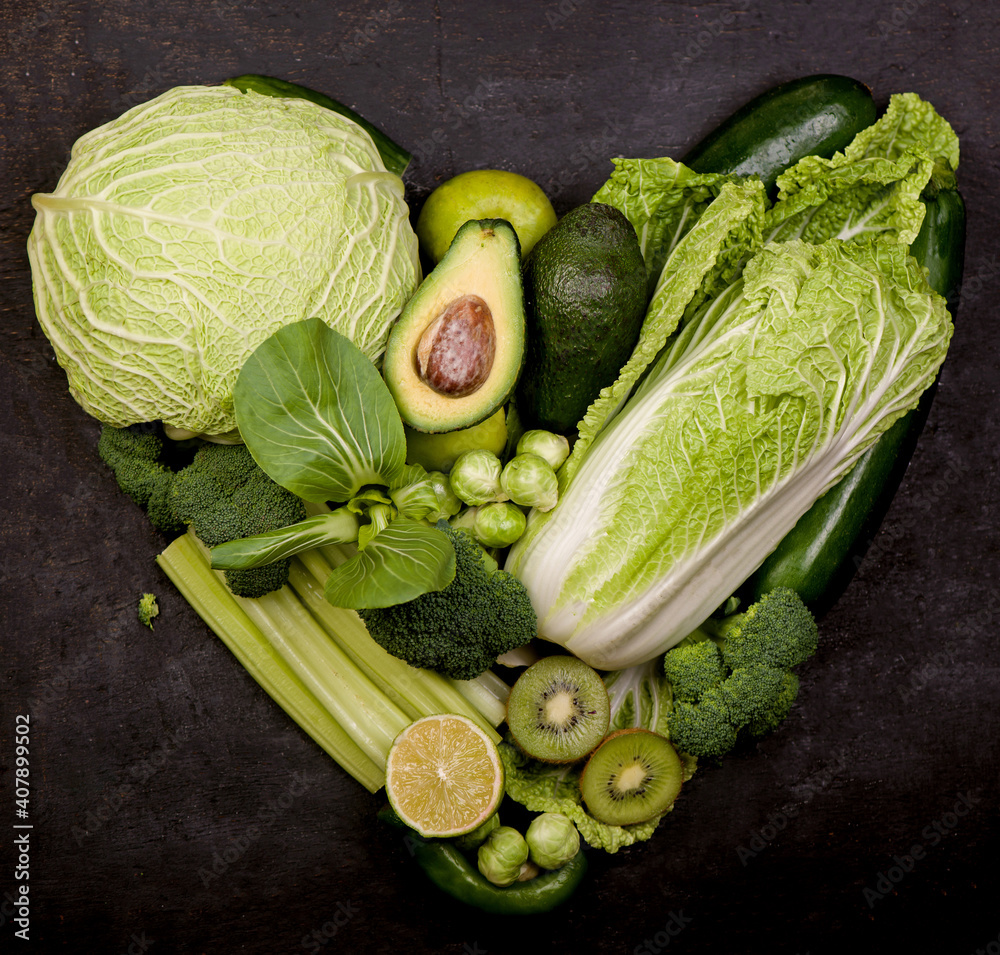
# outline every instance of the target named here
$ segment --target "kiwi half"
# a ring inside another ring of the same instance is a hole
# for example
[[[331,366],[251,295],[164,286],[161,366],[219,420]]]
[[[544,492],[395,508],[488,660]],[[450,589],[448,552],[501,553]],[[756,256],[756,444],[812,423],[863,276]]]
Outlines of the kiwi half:
[[[647,821],[665,812],[672,804],[680,792],[683,779],[683,767],[677,752],[665,736],[642,729],[626,729],[610,734],[591,756],[584,768],[580,781],[581,794],[590,814],[605,824],[623,826]]]
[[[507,722],[515,742],[530,756],[546,762],[567,763],[582,759],[598,745],[608,731],[610,715],[609,699],[604,683],[599,674],[582,661],[574,657],[557,655],[543,658],[525,670],[511,689],[507,707]]]

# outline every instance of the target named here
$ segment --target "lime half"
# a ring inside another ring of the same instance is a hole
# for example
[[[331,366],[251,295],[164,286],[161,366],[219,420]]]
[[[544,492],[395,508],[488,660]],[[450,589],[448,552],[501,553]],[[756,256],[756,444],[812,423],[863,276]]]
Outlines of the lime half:
[[[488,819],[497,809],[504,793],[503,766],[496,745],[476,724],[463,716],[444,714],[424,717],[409,725],[397,736],[388,754],[385,785],[390,804],[403,822],[426,837],[450,837],[470,832]]]

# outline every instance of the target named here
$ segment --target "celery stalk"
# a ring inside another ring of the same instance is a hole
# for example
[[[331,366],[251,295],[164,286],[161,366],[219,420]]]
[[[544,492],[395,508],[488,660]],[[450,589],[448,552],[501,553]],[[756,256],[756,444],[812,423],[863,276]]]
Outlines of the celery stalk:
[[[384,770],[389,749],[396,736],[411,720],[357,666],[338,644],[331,640],[291,589],[287,586],[256,599],[236,597],[237,602],[262,630],[285,662],[371,759]]]
[[[498,703],[486,691],[465,693],[459,684],[478,681],[454,681],[433,671],[414,667],[385,651],[368,633],[363,623],[354,611],[334,607],[324,599],[324,583],[332,569],[318,549],[300,553],[291,563],[290,583],[302,601],[310,610],[329,635],[380,688],[413,718],[439,713],[454,713],[471,718],[498,743],[499,737],[494,728],[505,716],[504,708],[500,706],[499,717],[495,719]],[[496,681],[505,687],[502,680],[495,676]],[[479,701],[483,702],[485,708],[480,710]]]
[[[457,690],[486,719],[496,726],[505,720],[507,699],[511,688],[496,674],[490,670],[486,670],[476,678],[469,680],[450,680]]]
[[[384,784],[384,773],[378,764],[363,752],[346,731],[318,701],[272,646],[264,632],[249,618],[217,574],[211,570],[206,550],[190,532],[173,542],[155,559],[188,603],[223,642],[252,677],[305,732],[346,771],[370,792],[375,792]]]

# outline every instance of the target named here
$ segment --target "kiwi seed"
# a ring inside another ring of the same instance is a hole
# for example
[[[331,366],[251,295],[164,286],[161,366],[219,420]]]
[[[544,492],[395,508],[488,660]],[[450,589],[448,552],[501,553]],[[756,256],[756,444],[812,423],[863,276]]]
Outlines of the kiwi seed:
[[[623,826],[647,821],[665,812],[673,803],[680,791],[683,779],[682,763],[674,747],[665,736],[642,729],[626,729],[610,734],[593,753],[584,768],[580,781],[581,794],[590,814],[605,824]]]
[[[555,655],[541,659],[523,672],[512,688],[508,702],[507,718],[509,729],[516,743],[530,756],[546,762],[565,763],[581,759],[593,750],[607,733],[610,715],[609,699],[603,681],[598,673],[576,657]]]

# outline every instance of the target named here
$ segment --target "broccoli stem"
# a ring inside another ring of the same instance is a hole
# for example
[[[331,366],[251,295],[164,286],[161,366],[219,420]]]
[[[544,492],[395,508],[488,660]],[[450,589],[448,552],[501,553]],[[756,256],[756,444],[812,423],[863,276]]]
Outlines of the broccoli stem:
[[[366,755],[345,729],[329,713],[277,652],[264,631],[250,619],[223,582],[221,576],[211,570],[206,550],[190,531],[174,541],[155,559],[188,603],[223,642],[252,677],[311,738],[344,769],[370,792],[376,792],[384,783],[384,772],[375,761]]]

